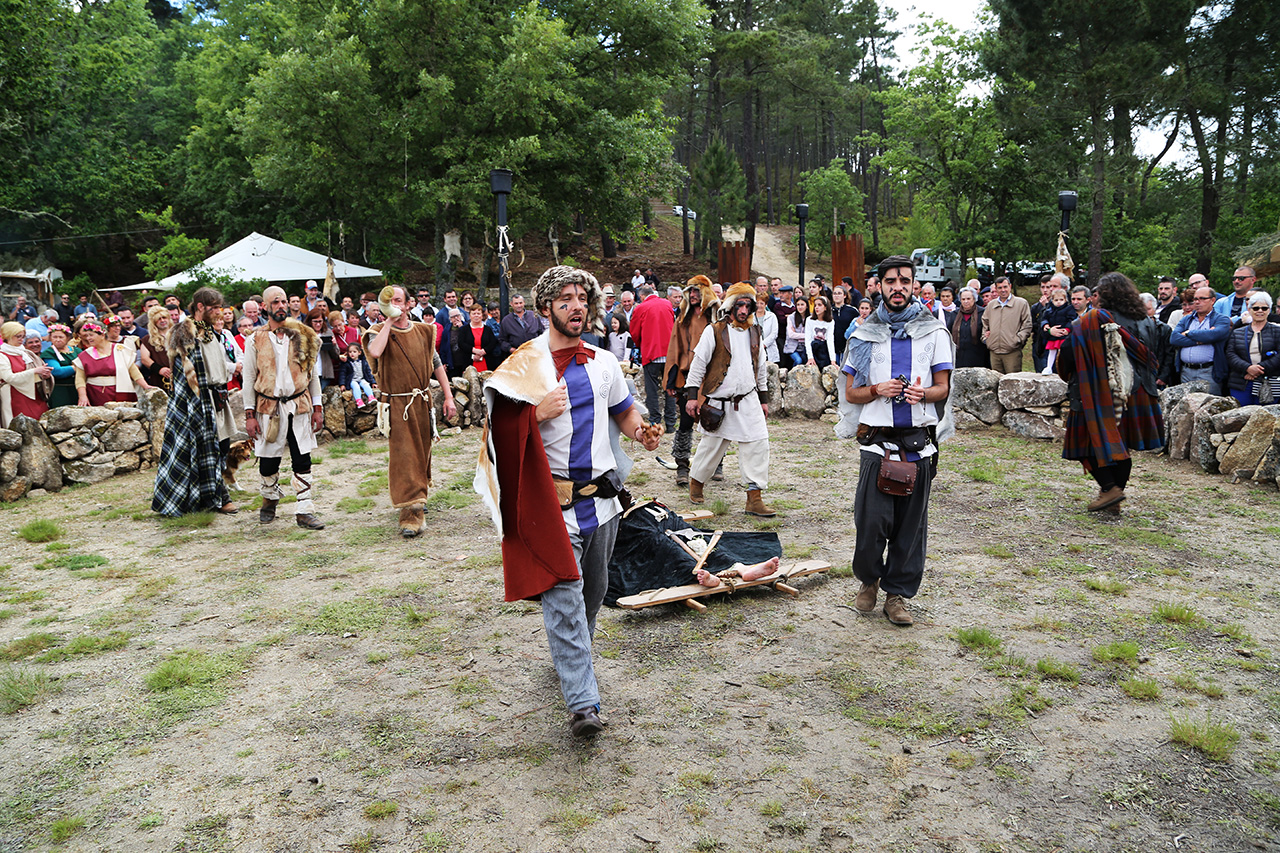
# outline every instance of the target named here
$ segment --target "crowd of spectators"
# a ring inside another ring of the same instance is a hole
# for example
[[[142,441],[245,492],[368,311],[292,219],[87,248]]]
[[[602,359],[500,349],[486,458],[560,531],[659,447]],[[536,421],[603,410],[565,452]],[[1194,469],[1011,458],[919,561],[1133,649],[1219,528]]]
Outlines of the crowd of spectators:
[[[173,388],[166,346],[169,331],[185,317],[178,298],[171,294],[128,305],[117,290],[100,306],[62,294],[55,305],[42,311],[19,296],[4,323],[0,377],[3,426],[15,415],[51,407],[133,399],[137,387]],[[1154,293],[1140,294],[1148,315],[1159,323],[1159,387],[1199,378],[1208,381],[1212,392],[1232,395],[1242,404],[1275,401],[1280,394],[1280,314],[1247,265],[1234,271],[1231,292],[1216,292],[1203,275],[1193,275],[1181,292],[1174,277],[1161,278]],[[1014,294],[1008,278],[997,278],[990,286],[916,283],[916,298],[949,328],[954,342],[956,367],[991,367],[1005,373],[1021,370],[1029,347],[1033,369],[1050,374],[1073,321],[1096,302],[1097,294],[1061,275],[1046,274],[1039,280],[1040,294],[1033,303]],[[849,337],[881,303],[881,288],[873,274],[860,291],[848,277],[830,285],[818,274],[803,289],[763,275],[756,279],[757,315],[767,358],[783,367],[839,364]],[[515,348],[545,332],[547,320],[528,308],[523,294],[513,293],[505,316],[494,299],[487,306],[468,290],[445,289],[437,307],[428,288],[417,289],[411,314],[415,320],[435,320],[437,350],[450,376],[460,376],[468,366],[493,371]],[[610,350],[623,364],[642,368],[654,419],[671,420],[660,389],[672,327],[685,293],[681,287],[663,285],[649,268],[619,285],[605,284],[605,327],[602,334],[586,333],[583,340]],[[383,320],[374,292],[343,297],[333,305],[311,280],[289,300],[290,317],[311,326],[321,337],[320,383],[350,390],[358,406],[373,403],[375,381],[360,345],[362,331]],[[227,309],[214,324],[232,370],[231,388],[238,387],[246,335],[268,322],[259,295]],[[726,285],[714,284],[718,297]]]

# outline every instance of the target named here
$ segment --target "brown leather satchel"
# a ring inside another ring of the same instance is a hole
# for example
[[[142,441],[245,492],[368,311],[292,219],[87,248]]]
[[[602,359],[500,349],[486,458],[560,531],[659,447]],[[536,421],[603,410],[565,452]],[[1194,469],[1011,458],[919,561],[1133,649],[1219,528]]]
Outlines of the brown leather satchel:
[[[710,398],[701,407],[699,411],[699,423],[706,432],[715,432],[721,425],[725,414],[723,403],[713,404]]]
[[[877,482],[877,488],[881,493],[892,496],[909,496],[914,492],[918,470],[917,465],[913,462],[890,458],[887,454],[881,461]]]

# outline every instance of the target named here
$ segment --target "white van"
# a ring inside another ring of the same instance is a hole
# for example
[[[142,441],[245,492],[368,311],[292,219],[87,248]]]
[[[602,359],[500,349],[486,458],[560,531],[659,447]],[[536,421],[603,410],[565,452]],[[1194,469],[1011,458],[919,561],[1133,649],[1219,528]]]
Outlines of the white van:
[[[944,252],[926,248],[918,248],[912,252],[911,257],[916,266],[915,278],[917,282],[940,284],[949,279],[957,283],[965,272],[959,268],[959,257],[954,253]]]

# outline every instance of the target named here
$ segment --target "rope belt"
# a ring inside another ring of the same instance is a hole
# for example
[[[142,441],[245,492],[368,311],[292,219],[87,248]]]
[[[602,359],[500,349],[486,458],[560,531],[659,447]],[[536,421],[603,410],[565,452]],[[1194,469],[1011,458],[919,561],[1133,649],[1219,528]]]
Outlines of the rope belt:
[[[399,397],[407,397],[411,398],[405,405],[402,415],[402,419],[407,422],[409,409],[415,399],[420,399],[429,405],[430,403],[429,389],[417,388],[413,388],[410,392],[398,393],[394,393],[379,391],[380,395],[388,398]]]

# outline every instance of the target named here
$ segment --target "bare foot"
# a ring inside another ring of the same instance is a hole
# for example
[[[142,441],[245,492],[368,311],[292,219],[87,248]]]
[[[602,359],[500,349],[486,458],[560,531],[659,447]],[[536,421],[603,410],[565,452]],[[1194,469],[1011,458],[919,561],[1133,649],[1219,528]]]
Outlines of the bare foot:
[[[748,581],[756,580],[774,574],[778,569],[780,561],[777,556],[766,561],[738,569],[739,574],[742,579]]]
[[[698,584],[704,587],[713,588],[720,586],[722,582],[717,576],[704,569],[697,569],[694,574]]]

